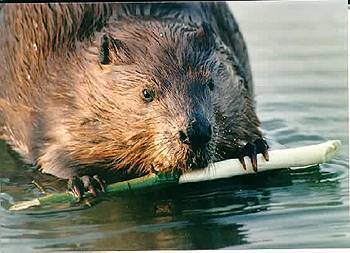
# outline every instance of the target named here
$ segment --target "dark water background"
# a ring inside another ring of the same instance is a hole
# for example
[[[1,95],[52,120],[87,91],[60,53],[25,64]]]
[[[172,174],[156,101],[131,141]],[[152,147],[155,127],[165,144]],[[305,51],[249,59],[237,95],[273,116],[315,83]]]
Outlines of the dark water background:
[[[256,87],[258,113],[271,143],[279,143],[288,147],[317,143],[330,139],[340,139],[343,144],[341,151],[331,162],[320,166],[296,171],[281,171],[212,182],[184,185],[153,193],[115,197],[111,200],[105,200],[89,209],[61,212],[44,212],[33,214],[12,214],[4,208],[14,201],[30,199],[40,193],[30,182],[39,176],[11,157],[4,144],[0,143],[0,179],[1,185],[0,202],[0,252],[36,249],[40,250],[77,249],[85,250],[150,249],[288,248],[350,247],[350,234],[348,190],[348,149],[347,28],[346,5],[344,1],[324,2],[262,2],[230,3],[248,44]]]

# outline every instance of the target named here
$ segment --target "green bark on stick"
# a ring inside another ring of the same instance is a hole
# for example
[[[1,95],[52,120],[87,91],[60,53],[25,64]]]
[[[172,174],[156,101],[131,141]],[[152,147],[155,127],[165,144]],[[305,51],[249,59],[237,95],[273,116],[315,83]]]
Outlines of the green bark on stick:
[[[148,189],[156,187],[161,187],[173,185],[178,183],[179,178],[180,174],[173,172],[167,173],[161,173],[157,175],[153,174],[148,175],[141,177],[129,180],[112,184],[106,186],[106,194],[115,194],[123,192],[138,190],[147,188]],[[52,205],[54,204],[73,203],[79,201],[71,192],[67,192],[63,193],[54,193],[48,194],[42,197],[36,198],[32,200],[18,202],[13,205],[8,209],[11,211],[18,211],[27,209],[33,207]],[[93,196],[90,193],[85,193],[84,198]]]

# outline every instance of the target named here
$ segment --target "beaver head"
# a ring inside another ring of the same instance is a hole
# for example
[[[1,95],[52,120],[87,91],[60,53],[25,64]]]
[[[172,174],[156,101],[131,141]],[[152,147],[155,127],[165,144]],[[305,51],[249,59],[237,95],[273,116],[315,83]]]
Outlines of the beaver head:
[[[237,81],[225,66],[221,56],[217,52],[217,44],[214,33],[207,24],[197,25],[163,21],[151,21],[124,20],[122,21],[111,21],[105,29],[97,34],[89,46],[82,46],[81,53],[75,57],[76,61],[72,66],[80,69],[69,73],[74,73],[75,111],[72,116],[67,130],[70,134],[67,148],[72,158],[84,165],[90,165],[98,163],[107,164],[110,168],[123,169],[140,173],[155,170],[162,171],[177,169],[184,171],[189,169],[206,167],[211,161],[217,159],[215,150],[216,144],[215,134],[226,132],[216,122],[217,114],[213,95],[226,96],[225,91],[220,91],[219,83],[225,81],[233,82]],[[245,97],[237,93],[237,100]]]

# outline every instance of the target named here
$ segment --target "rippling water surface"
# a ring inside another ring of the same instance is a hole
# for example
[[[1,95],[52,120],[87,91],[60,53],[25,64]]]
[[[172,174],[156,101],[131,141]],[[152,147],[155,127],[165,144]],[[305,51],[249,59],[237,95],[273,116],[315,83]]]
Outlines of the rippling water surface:
[[[5,208],[14,201],[29,199],[39,194],[31,182],[37,175],[11,157],[4,144],[0,143],[0,179],[1,185],[0,202],[0,252],[18,251],[18,248],[47,250],[54,249],[91,249],[107,250],[115,249],[204,249],[287,248],[350,247],[348,173],[347,44],[347,31],[346,6],[344,1],[314,2],[251,2],[230,4],[240,25],[247,42],[254,74],[258,112],[264,129],[273,147],[283,146],[290,147],[317,143],[330,139],[340,139],[343,144],[341,151],[331,162],[316,167],[295,171],[284,170],[258,175],[173,187],[160,192],[116,197],[111,200],[104,200],[91,208],[64,212],[42,212],[33,214],[11,214]]]

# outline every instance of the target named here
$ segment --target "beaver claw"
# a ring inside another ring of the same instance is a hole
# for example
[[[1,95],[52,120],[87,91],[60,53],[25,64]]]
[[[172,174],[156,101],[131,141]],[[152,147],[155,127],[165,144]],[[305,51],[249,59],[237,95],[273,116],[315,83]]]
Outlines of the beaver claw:
[[[245,171],[246,169],[246,165],[244,159],[245,156],[249,156],[251,160],[252,166],[254,171],[257,172],[257,153],[261,153],[266,161],[270,160],[269,159],[269,156],[268,151],[269,147],[265,140],[263,139],[257,139],[252,143],[248,143],[244,146],[241,148],[239,157],[238,158],[244,169]]]
[[[97,196],[99,192],[105,192],[105,182],[96,175],[92,177],[88,176],[84,176],[80,177],[75,176],[71,179],[69,179],[68,184],[68,189],[71,190],[74,196],[79,199],[84,195],[84,192],[89,192],[95,197]]]

